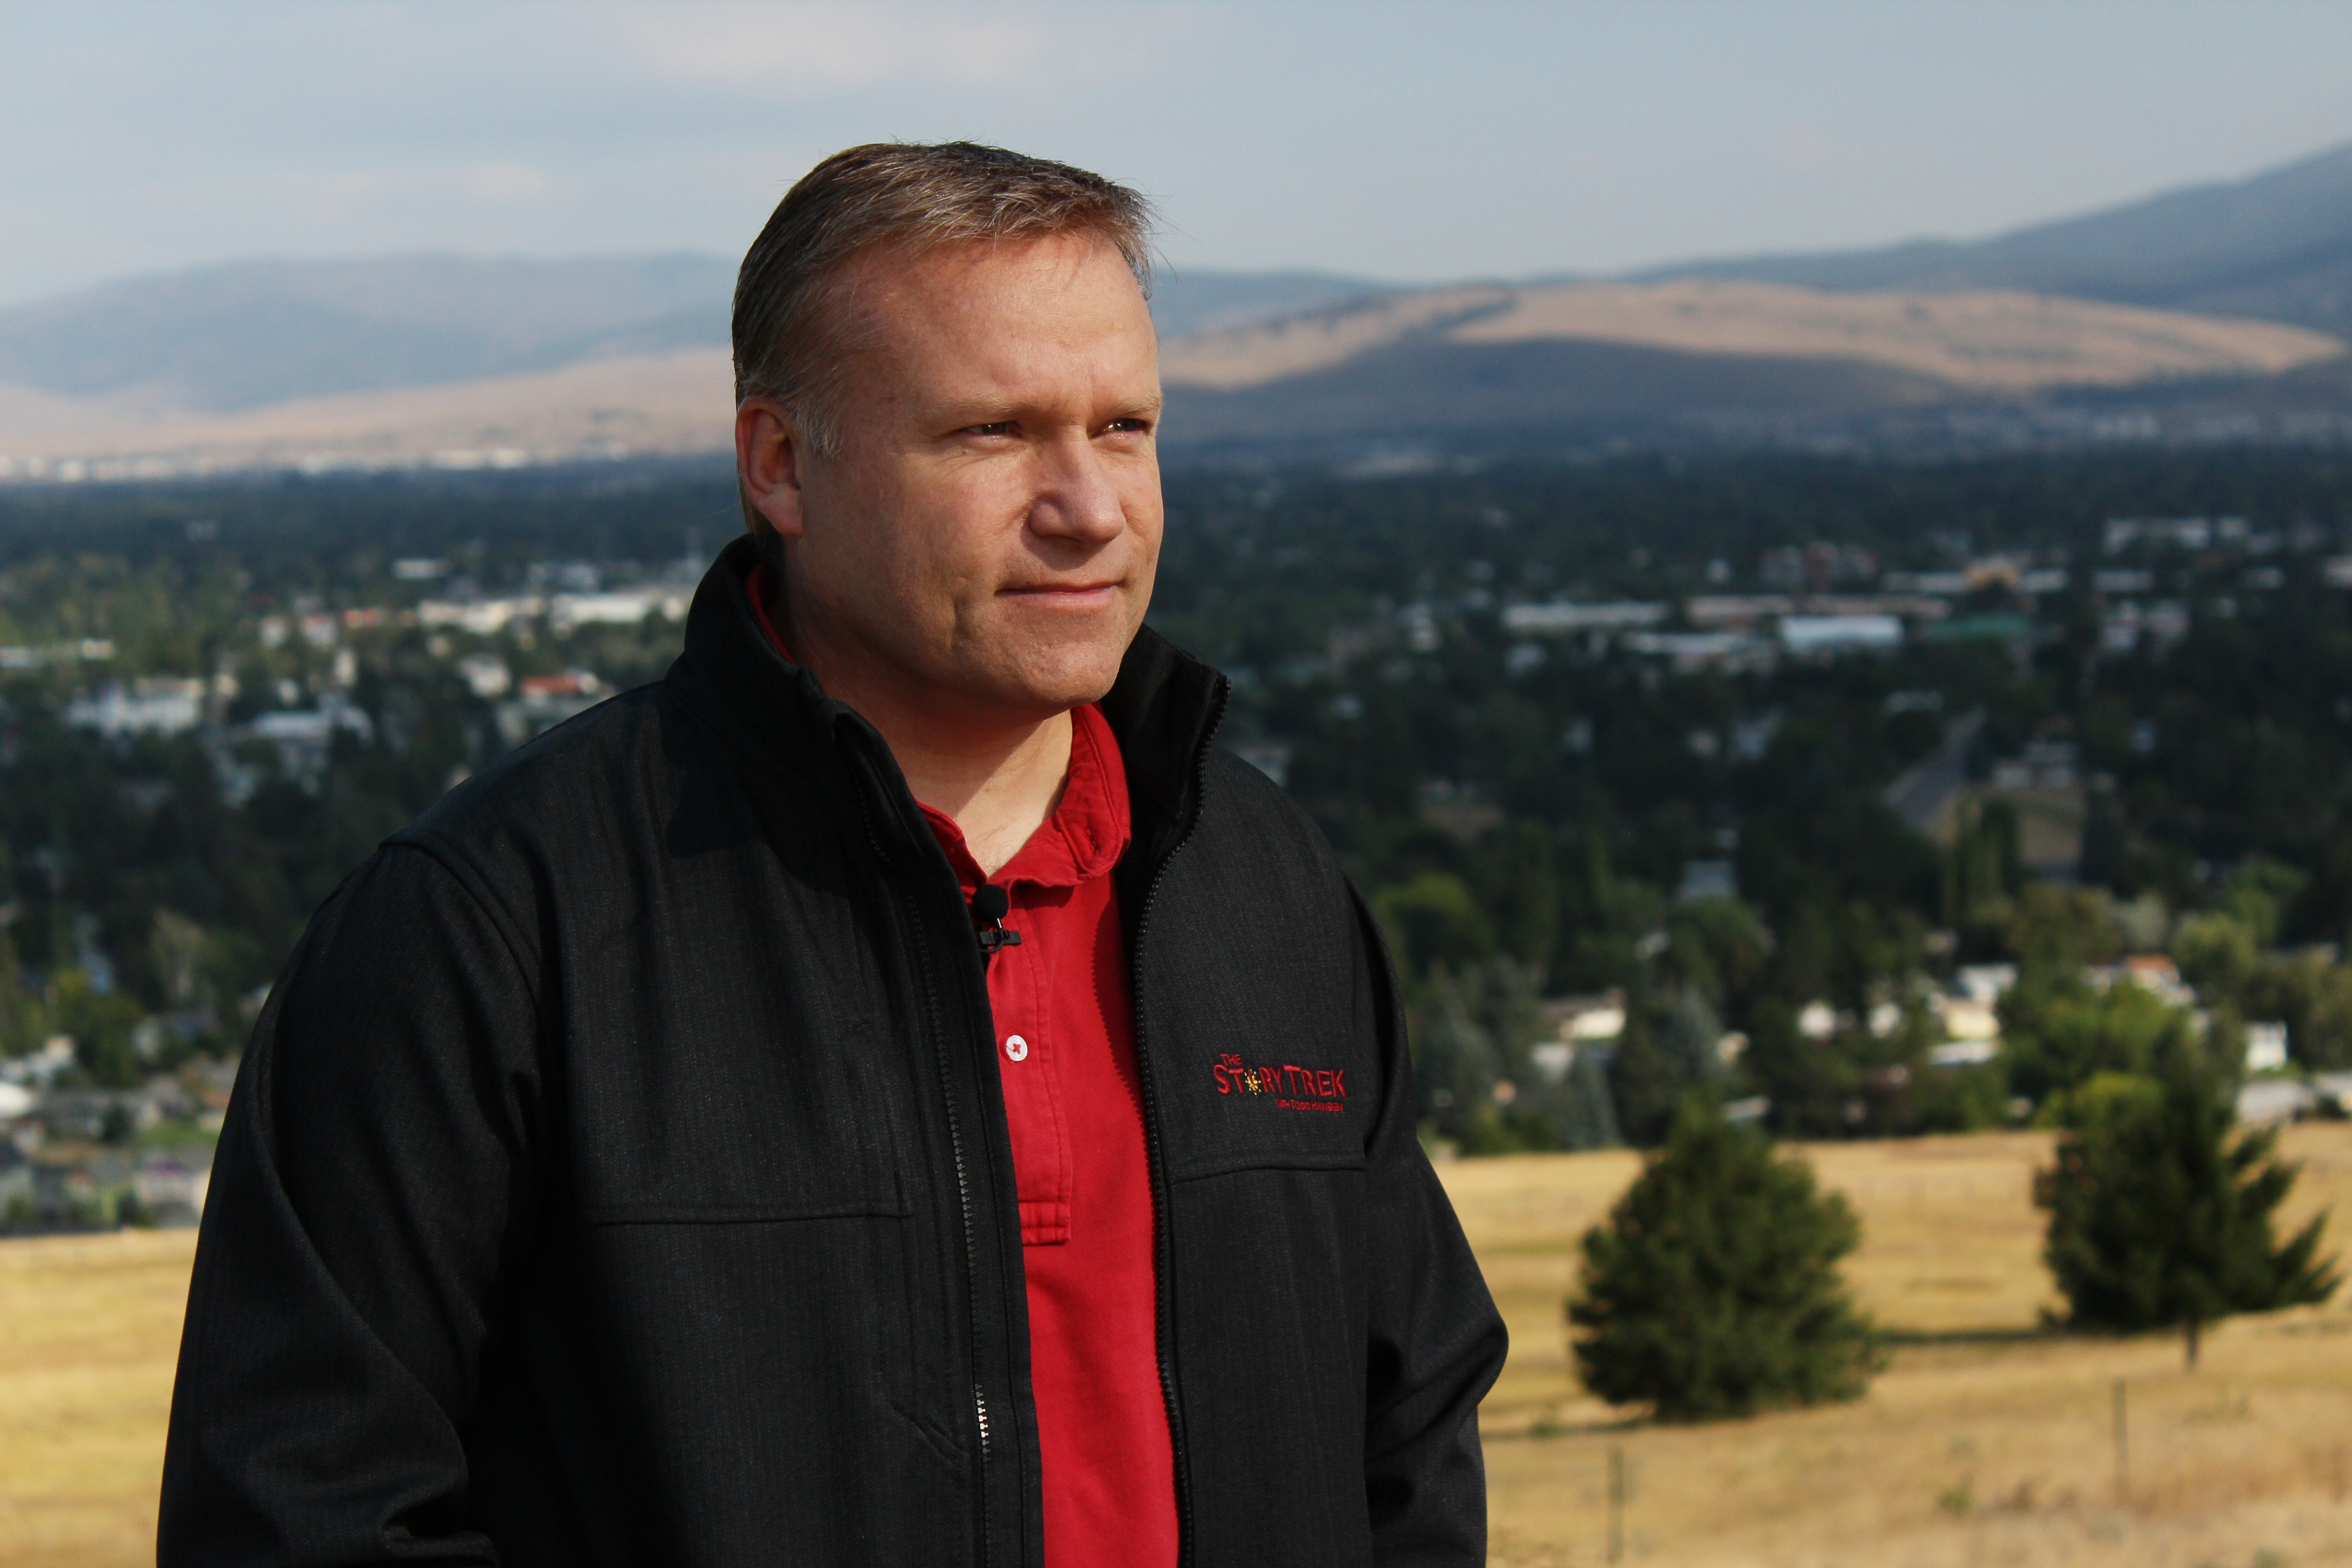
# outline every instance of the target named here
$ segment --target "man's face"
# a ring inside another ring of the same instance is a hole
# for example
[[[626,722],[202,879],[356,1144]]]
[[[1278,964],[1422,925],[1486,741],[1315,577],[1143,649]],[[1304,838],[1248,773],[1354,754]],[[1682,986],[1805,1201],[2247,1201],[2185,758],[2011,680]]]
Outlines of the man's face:
[[[1154,331],[1140,290],[1117,250],[1087,236],[868,257],[851,262],[845,372],[832,407],[840,445],[828,458],[793,442],[797,493],[763,509],[787,539],[788,590],[795,627],[841,676],[844,688],[961,721],[1036,721],[1106,693],[1149,605],[1164,521],[1154,442],[1160,401]]]

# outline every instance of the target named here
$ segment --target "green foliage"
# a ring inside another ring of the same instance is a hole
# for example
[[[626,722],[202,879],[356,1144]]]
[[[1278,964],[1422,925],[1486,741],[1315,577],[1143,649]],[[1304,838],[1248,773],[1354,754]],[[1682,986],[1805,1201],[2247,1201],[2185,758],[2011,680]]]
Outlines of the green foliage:
[[[1750,1045],[1740,1063],[1743,1070],[1769,1100],[1773,1129],[1785,1136],[1820,1138],[1840,1137],[1849,1131],[1844,1112],[1862,1086],[1864,1067],[1850,1051],[1803,1036],[1797,1027],[1797,1007],[1777,997],[1759,1006],[1749,1022]]]
[[[1696,1086],[1720,1076],[1721,1065],[1717,1051],[1723,1030],[1718,1015],[1706,994],[1695,986],[1685,985],[1669,990],[1654,1008],[1654,1037],[1660,1053],[1675,1080],[1683,1087]]]
[[[1442,871],[1429,871],[1399,885],[1381,889],[1371,902],[1401,966],[1409,976],[1422,974],[1433,966],[1474,963],[1494,952],[1495,937],[1491,923],[1461,878]]]
[[[1607,1147],[1619,1142],[1614,1114],[1596,1052],[1581,1049],[1558,1078],[1535,1058],[1535,1047],[1547,1037],[1538,973],[1507,956],[1498,956],[1457,971],[1438,966],[1423,984],[1412,1031],[1416,1089],[1426,1131],[1454,1142],[1463,1152],[1475,1154]]]
[[[2006,1065],[1997,1061],[1953,1068],[1933,1068],[1910,1076],[1905,1131],[1922,1133],[1975,1132],[1998,1129],[2009,1123],[2010,1085]]]
[[[1608,1078],[1614,1119],[1625,1139],[1638,1148],[1660,1145],[1670,1130],[1680,1098],[1687,1085],[1672,1057],[1660,1044],[1653,1020],[1643,1012],[1629,1010],[1626,1026],[1611,1058]]]
[[[52,1029],[73,1038],[78,1065],[94,1085],[103,1088],[132,1088],[140,1082],[141,1066],[132,1047],[132,1031],[145,1015],[136,1000],[119,992],[97,993],[88,975],[76,968],[58,971],[51,978],[46,1009]]]
[[[1493,1037],[1478,1019],[1472,991],[1441,970],[1429,984],[1412,1035],[1416,1089],[1425,1117],[1440,1134],[1465,1143],[1483,1142],[1497,1119],[1493,1092],[1503,1066]]]
[[[1588,1047],[1579,1047],[1559,1089],[1537,1104],[1551,1122],[1559,1148],[1570,1152],[1612,1147],[1623,1142],[1608,1079],[1600,1053]]]
[[[2102,1073],[2147,1075],[2167,1049],[2191,1047],[2192,1024],[2189,1015],[2134,983],[2117,982],[2099,991],[2076,977],[2053,978],[2044,971],[2021,982],[2000,1004],[2004,1044],[2011,1066],[2011,1080],[2017,1092],[2038,1102],[2054,1093],[2074,1089]]]
[[[2053,1092],[2037,1110],[2033,1121],[2036,1127],[2080,1131],[2094,1127],[2106,1127],[2162,1100],[2163,1087],[2156,1078],[2141,1072],[2106,1070],[2095,1073],[2075,1086]]]
[[[1698,998],[1718,1014],[1729,1007],[1743,1008],[1766,978],[1775,945],[1771,930],[1758,910],[1736,898],[1707,898],[1677,905],[1667,925],[1668,942],[1660,962],[1660,975],[1668,983]]]
[[[2240,868],[2224,887],[2220,902],[2220,910],[2240,921],[2247,930],[2256,949],[2266,951],[2277,942],[2286,913],[2311,880],[2305,873],[2271,860],[2257,858]]]
[[[2235,880],[2224,895],[2221,909],[2183,918],[2175,935],[2171,952],[2183,975],[2210,1005],[2241,1020],[2280,1020],[2287,1025],[2294,1058],[2305,1069],[2328,1070],[2352,1066],[2352,968],[2313,952],[2280,953],[2265,951],[2264,931],[2275,931],[2278,907],[2274,897],[2249,876]]]
[[[2009,921],[2008,942],[2022,973],[2072,975],[2086,965],[2110,963],[2120,953],[2120,937],[2110,897],[2102,889],[2042,882],[2028,884],[2018,896]]]
[[[1599,1226],[1585,1233],[1580,1288],[1567,1306],[1580,1375],[1593,1393],[1613,1404],[1648,1403],[1660,1420],[1705,1420],[1856,1397],[1882,1362],[1872,1328],[1853,1304],[1836,1268],[1859,1241],[1859,1224],[1841,1195],[1820,1192],[1809,1167],[1778,1156],[1759,1134],[1727,1122],[1700,1097],[1682,1107],[1666,1145]]]
[[[2240,994],[2230,1000],[2242,1019],[2284,1021],[2288,1026],[2290,1051],[2297,1063],[2307,1069],[2322,1071],[2352,1068],[2352,967],[2305,953],[2289,956],[2267,956],[2256,968]]]
[[[2215,911],[2184,916],[2174,934],[2170,952],[2184,979],[2207,996],[2235,1001],[2242,997],[2263,961],[2263,943],[2247,920],[2235,914]]]
[[[37,1047],[47,1031],[46,1014],[38,995],[24,984],[17,952],[5,926],[0,926],[0,1057],[20,1055]]]
[[[2193,1365],[2201,1326],[2231,1312],[2264,1310],[2328,1299],[2339,1280],[2332,1260],[2317,1257],[2326,1216],[2315,1218],[2282,1245],[2273,1242],[2273,1215],[2292,1188],[2298,1168],[2273,1159],[2275,1131],[2235,1133],[2229,1101],[2216,1079],[2187,1050],[2168,1051],[2158,1081],[2115,1077],[2092,1079],[2072,1098],[2054,1166],[2038,1174],[2035,1199],[2050,1215],[2043,1255],[2075,1324],[2126,1331],[2182,1326]]]
[[[1946,855],[1942,910],[1946,927],[1969,937],[1972,948],[1987,948],[1998,941],[2011,916],[2011,900],[2023,886],[2019,819],[2014,806],[2005,802],[1979,803],[1969,799],[1961,803],[1952,843]]]

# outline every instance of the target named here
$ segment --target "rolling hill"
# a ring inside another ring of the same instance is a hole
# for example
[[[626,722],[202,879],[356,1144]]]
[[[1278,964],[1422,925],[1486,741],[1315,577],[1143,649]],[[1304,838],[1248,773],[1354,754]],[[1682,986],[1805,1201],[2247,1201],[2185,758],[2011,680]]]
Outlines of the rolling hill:
[[[1343,273],[1178,270],[1162,275],[1153,299],[1171,393],[1171,448],[1648,437],[1669,428],[1719,437],[1948,409],[2041,408],[2088,397],[2234,430],[2249,420],[2352,436],[2352,145],[2231,184],[2204,185],[1977,242],[1922,241],[1869,251],[1701,261],[1624,279],[1401,287]],[[520,460],[722,449],[728,438],[727,318],[733,266],[716,258],[677,254],[548,260],[424,256],[323,262],[245,261],[120,282],[0,312],[0,478]]]
[[[1396,294],[1171,342],[1162,353],[1174,439],[1220,443],[1431,437],[1531,437],[1548,429],[1845,415],[1908,407],[2026,398],[2056,391],[2268,379],[2342,358],[2342,341],[2307,329],[2009,292],[1838,292],[1781,285],[1687,279],[1653,284],[1575,284],[1521,289],[1495,286]]]

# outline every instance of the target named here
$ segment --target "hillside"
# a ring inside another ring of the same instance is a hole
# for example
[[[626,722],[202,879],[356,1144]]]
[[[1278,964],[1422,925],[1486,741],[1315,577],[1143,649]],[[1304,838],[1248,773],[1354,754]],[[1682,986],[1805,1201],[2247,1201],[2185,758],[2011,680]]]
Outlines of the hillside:
[[[2061,441],[2102,420],[2166,439],[2251,430],[2297,440],[2352,426],[2352,144],[2236,183],[2199,186],[1978,242],[1926,241],[1867,251],[1701,261],[1623,280],[1400,287],[1346,273],[1163,268],[1151,304],[1164,341],[1171,449],[1606,439],[1874,440],[1934,426],[1944,410],[2074,404],[2044,422]],[[541,260],[416,256],[322,262],[249,261],[130,280],[0,312],[0,478],[49,475],[61,460],[101,477],[263,466],[401,465],[493,451],[533,462],[620,452],[717,450],[726,445],[726,339],[733,264],[712,256],[677,255]]]
[[[1852,290],[1991,289],[2025,290],[2201,313],[2268,319],[2352,338],[2352,144],[2346,144],[2244,180],[2183,188],[2080,216],[2028,226],[1977,242],[1925,240],[1870,250],[1713,259],[1650,269],[1643,280],[1704,277]]]
[[[2030,396],[2064,389],[2158,387],[2231,378],[2271,378],[2342,358],[2343,342],[2305,329],[2007,292],[1837,292],[1784,286],[1694,279],[1652,285],[1577,284],[1523,289],[1495,286],[1401,293],[1173,342],[1163,353],[1163,374],[1171,388],[1171,440],[1335,439],[1479,432],[1489,437],[1591,424],[1822,416]]]
[[[133,395],[79,399],[0,385],[0,478],[10,462],[68,478],[128,479],[251,468],[444,468],[511,467],[531,462],[717,451],[731,438],[731,371],[725,348],[687,348],[662,353],[617,356],[547,370],[418,386],[299,398],[219,414],[161,406]]]
[[[735,263],[713,256],[677,254],[541,260],[424,255],[331,261],[253,260],[127,279],[0,312],[0,388],[217,414],[331,395],[443,385],[686,349],[727,347]],[[1379,293],[1385,286],[1364,279],[1313,271],[1244,272],[1169,268],[1156,282],[1152,309],[1163,332],[1171,338]],[[0,436],[16,431],[24,398],[0,396]]]
[[[1835,293],[1782,286],[1689,281],[1649,286],[1603,284],[1399,291],[1167,342],[1171,450],[1236,443],[1338,442],[1423,437],[1507,440],[1574,427],[1729,429],[1748,420],[1830,417],[2031,395],[2063,388],[2147,389],[2250,377],[2285,408],[2343,400],[2340,341],[2298,328],[2003,293]],[[720,450],[730,437],[730,363],[723,346],[610,353],[559,366],[441,383],[334,393],[222,410],[189,409],[152,382],[90,397],[0,384],[0,475],[79,462],[69,476],[119,478],[256,468],[460,466]]]
[[[1950,393],[2025,394],[2074,385],[2122,385],[2196,376],[2274,374],[2341,354],[2345,344],[2327,335],[2272,323],[2213,319],[2016,293],[1841,293],[1777,285],[1690,280],[1646,286],[1597,283],[1521,289],[1489,287],[1400,294],[1172,342],[1163,353],[1163,376],[1170,384],[1230,390],[1335,366],[1402,343],[1487,345],[1546,342],[1608,342],[1696,354],[1859,362],[1925,378]]]

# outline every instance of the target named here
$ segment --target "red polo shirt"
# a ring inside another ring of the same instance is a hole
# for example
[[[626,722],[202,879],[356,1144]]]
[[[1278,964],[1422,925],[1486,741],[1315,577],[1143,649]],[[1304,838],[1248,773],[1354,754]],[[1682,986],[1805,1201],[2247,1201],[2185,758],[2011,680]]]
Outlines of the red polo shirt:
[[[1130,837],[1124,763],[1108,722],[1091,704],[1074,710],[1069,771],[1055,811],[993,879],[1011,898],[1003,926],[1023,938],[990,959],[987,978],[1022,1224],[1034,1392],[1043,1466],[1045,1560],[1050,1568],[1173,1568],[1178,1541],[1171,1448],[1158,1369],[1154,1226],[1124,938],[1111,871]],[[969,898],[983,879],[953,819],[925,805],[925,816]],[[750,585],[766,626],[764,566]]]

